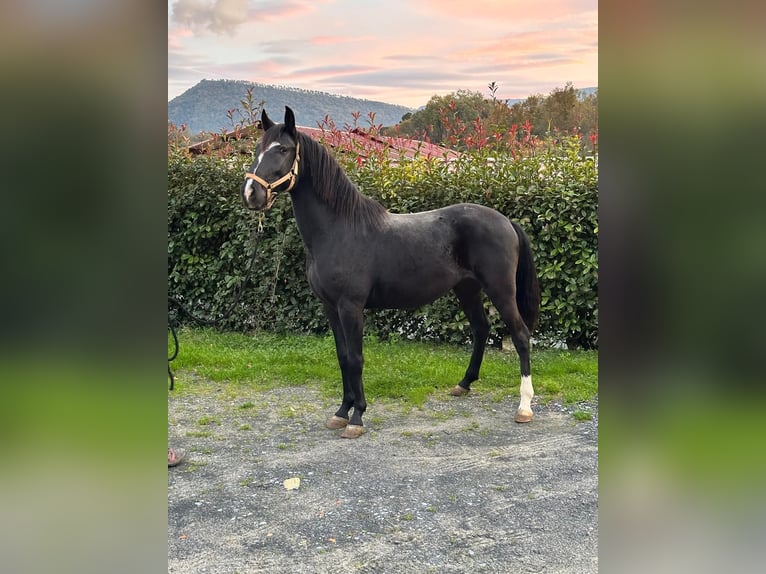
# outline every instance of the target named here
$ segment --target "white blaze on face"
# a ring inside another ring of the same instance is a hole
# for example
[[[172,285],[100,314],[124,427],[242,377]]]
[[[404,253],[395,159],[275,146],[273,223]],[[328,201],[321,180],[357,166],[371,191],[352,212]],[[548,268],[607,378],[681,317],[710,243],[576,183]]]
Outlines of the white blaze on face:
[[[245,184],[244,193],[244,197],[246,201],[249,201],[250,197],[252,193],[252,183],[253,179],[247,178]]]
[[[260,153],[257,158],[257,161],[252,173],[255,174],[266,152],[267,152],[273,148],[278,146],[281,144],[278,142],[272,142],[268,147],[268,148]],[[252,186],[253,180],[248,177],[245,183],[244,194],[245,200],[249,200],[250,196],[252,193]]]
[[[276,141],[270,144],[267,149],[263,151],[259,154],[257,163],[254,171],[257,170],[258,166],[267,152],[273,148],[280,146],[280,142]]]
[[[531,376],[521,376],[520,396],[521,394],[519,410],[531,411],[531,401],[534,395]]]

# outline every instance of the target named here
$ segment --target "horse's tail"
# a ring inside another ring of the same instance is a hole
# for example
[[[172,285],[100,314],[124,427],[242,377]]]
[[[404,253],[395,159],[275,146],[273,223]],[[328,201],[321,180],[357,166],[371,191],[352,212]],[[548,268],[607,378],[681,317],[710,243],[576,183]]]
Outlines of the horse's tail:
[[[541,296],[539,284],[529,238],[519,225],[512,221],[510,221],[519,238],[519,259],[516,274],[516,298],[519,311],[531,334],[536,326],[539,318]]]

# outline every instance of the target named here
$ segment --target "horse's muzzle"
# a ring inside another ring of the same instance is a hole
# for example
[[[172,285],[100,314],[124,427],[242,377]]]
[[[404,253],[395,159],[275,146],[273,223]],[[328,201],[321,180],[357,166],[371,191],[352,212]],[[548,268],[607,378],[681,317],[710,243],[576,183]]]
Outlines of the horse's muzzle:
[[[247,179],[243,185],[242,192],[242,196],[243,204],[249,209],[259,211],[265,211],[271,208],[276,198],[276,194],[269,189],[265,188],[251,179]]]

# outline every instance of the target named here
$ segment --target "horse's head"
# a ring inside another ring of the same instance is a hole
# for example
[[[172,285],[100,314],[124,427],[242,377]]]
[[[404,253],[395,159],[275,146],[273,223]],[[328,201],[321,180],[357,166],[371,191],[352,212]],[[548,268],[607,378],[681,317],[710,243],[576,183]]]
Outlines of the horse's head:
[[[293,110],[286,106],[284,124],[275,124],[267,115],[265,109],[262,113],[261,120],[264,133],[256,149],[256,158],[247,174],[241,190],[244,205],[250,209],[264,211],[270,209],[279,193],[292,190],[297,180],[300,160],[300,149]]]

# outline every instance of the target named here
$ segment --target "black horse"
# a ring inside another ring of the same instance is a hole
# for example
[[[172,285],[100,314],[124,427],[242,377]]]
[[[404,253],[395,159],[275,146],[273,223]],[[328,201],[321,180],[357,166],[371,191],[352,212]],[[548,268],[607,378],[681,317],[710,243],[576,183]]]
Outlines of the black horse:
[[[429,303],[453,290],[469,320],[474,338],[472,355],[465,376],[451,392],[455,397],[469,392],[471,383],[478,378],[490,327],[482,302],[481,289],[485,291],[507,325],[519,355],[521,375],[520,402],[514,421],[529,422],[532,418],[531,401],[533,394],[530,366],[530,336],[539,316],[540,292],[529,240],[521,228],[497,211],[484,206],[464,203],[415,214],[391,214],[378,202],[361,194],[328,151],[320,144],[296,130],[294,112],[287,106],[283,124],[274,124],[263,110],[261,122],[265,132],[256,150],[256,157],[242,187],[242,200],[247,208],[261,211],[269,209],[279,192],[290,192],[296,222],[306,248],[308,281],[312,290],[322,302],[334,336],[343,385],[343,398],[339,409],[327,422],[328,429],[345,429],[341,436],[354,439],[363,433],[362,416],[367,407],[363,387],[363,309],[368,308],[415,308]]]

